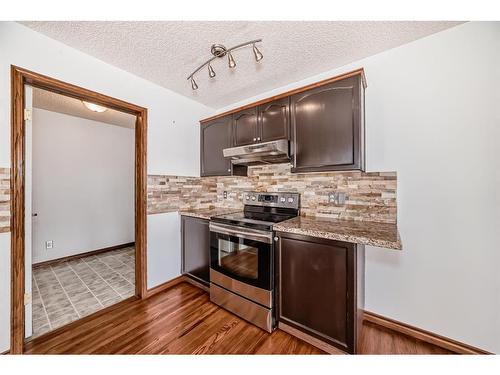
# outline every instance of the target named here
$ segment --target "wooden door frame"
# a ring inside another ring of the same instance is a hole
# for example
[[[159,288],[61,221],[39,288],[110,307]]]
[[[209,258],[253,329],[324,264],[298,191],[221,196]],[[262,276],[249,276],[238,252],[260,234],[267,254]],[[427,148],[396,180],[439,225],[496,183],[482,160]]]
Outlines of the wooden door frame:
[[[25,84],[60,94],[101,105],[136,116],[135,137],[135,261],[136,297],[143,298],[147,297],[146,270],[146,257],[147,181],[147,109],[136,105],[67,83],[15,66],[11,64],[11,213],[11,341],[10,354],[22,354],[24,350],[25,321],[24,308],[25,278],[24,214],[25,192],[25,148],[24,109],[25,103],[24,90]]]

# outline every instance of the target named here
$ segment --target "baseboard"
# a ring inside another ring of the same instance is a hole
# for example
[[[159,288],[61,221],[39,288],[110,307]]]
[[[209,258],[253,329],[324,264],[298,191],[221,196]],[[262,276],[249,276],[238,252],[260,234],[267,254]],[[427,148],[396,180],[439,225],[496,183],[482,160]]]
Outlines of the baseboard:
[[[364,311],[364,320],[371,323],[378,325],[405,335],[437,346],[451,351],[458,354],[493,354],[486,351],[457,341],[407,324],[367,311]]]
[[[164,291],[180,283],[187,281],[185,276],[183,275],[182,275],[175,278],[164,283],[147,290],[145,298],[148,298],[154,295]]]
[[[81,258],[94,255],[127,247],[135,246],[135,242],[131,242],[129,243],[121,244],[94,250],[69,256],[41,262],[32,264],[32,267],[35,268],[43,266],[52,265],[63,262]]]
[[[10,350],[7,350],[1,353],[0,354],[1,355],[8,355],[10,352]]]

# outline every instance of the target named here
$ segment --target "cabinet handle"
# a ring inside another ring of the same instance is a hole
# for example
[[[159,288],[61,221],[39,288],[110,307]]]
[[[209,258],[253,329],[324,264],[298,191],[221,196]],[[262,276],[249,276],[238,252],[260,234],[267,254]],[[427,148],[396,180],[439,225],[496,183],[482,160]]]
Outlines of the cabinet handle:
[[[253,138],[254,143],[257,139],[258,138]]]
[[[262,139],[259,137],[258,136],[257,141],[260,141]]]
[[[231,172],[231,169],[226,170],[229,172]]]
[[[274,239],[275,242],[278,242],[279,238],[280,237],[275,236]]]

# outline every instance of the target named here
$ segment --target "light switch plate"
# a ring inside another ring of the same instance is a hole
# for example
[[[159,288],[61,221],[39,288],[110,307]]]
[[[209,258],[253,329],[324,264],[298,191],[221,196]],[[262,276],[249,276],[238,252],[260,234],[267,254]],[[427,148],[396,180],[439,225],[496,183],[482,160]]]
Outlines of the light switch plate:
[[[46,249],[52,249],[54,245],[53,241],[51,240],[47,241],[46,240],[45,245]]]

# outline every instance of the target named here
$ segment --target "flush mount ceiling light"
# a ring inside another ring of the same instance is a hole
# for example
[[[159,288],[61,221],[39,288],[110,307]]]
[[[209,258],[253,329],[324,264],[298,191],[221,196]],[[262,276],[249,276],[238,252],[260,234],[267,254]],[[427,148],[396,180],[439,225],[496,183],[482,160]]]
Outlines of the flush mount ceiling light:
[[[190,74],[186,79],[191,81],[192,90],[198,90],[198,85],[194,79],[194,75],[198,72],[204,67],[208,65],[208,73],[210,78],[214,78],[216,74],[212,66],[211,67],[211,62],[218,58],[222,58],[227,55],[229,68],[236,68],[236,63],[231,53],[231,51],[250,45],[254,46],[253,47],[253,51],[255,59],[258,62],[263,59],[263,55],[257,47],[256,44],[262,41],[262,39],[258,39],[239,44],[231,48],[227,48],[221,44],[213,44],[211,47],[211,54],[214,56],[208,60],[201,65]]]
[[[107,109],[106,107],[100,106],[96,104],[84,101],[82,101],[83,105],[88,109],[91,111],[99,113],[105,112]]]

